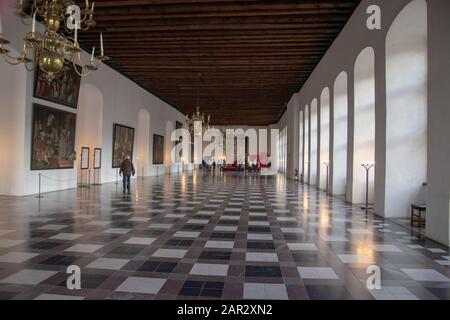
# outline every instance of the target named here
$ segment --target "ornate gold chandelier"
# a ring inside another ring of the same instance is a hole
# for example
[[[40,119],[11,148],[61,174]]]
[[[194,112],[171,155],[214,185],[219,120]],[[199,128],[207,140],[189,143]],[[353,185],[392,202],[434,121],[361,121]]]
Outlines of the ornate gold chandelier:
[[[200,125],[202,129],[202,133],[203,133],[210,128],[210,123],[211,115],[208,115],[206,118],[204,113],[200,113],[200,108],[201,107],[197,106],[197,111],[193,113],[191,117],[190,118],[187,114],[185,120],[186,126],[190,132],[190,133],[194,132],[195,134],[199,134],[200,129]]]
[[[81,50],[78,41],[78,30],[86,31],[95,26],[96,22],[93,19],[95,3],[89,4],[89,0],[85,0],[85,9],[80,9],[73,0],[33,0],[31,8],[31,17],[24,12],[23,0],[18,0],[16,7],[16,13],[26,25],[28,20],[32,18],[32,28],[31,32],[27,33],[24,39],[21,54],[16,57],[10,55],[9,50],[3,47],[10,42],[4,39],[0,33],[0,53],[8,64],[17,65],[23,63],[28,71],[32,71],[37,66],[43,71],[49,80],[54,79],[58,73],[64,70],[71,63],[74,69],[80,76],[85,77],[92,71],[97,70],[99,65],[103,62],[110,59],[104,55],[103,43],[103,37],[100,33],[100,55],[95,56],[95,47],[93,47],[90,62],[86,65],[81,58]],[[45,26],[45,30],[42,34],[36,31],[36,24],[37,20],[41,20]],[[67,37],[58,32],[63,22]],[[94,58],[97,58],[98,62],[94,63]]]
[[[206,118],[204,113],[200,113],[200,101],[199,88],[197,91],[197,103],[196,112],[193,112],[191,117],[190,118],[188,114],[186,114],[185,121],[185,128],[188,129],[191,134],[194,133],[194,135],[199,135],[205,133],[205,131],[209,129],[210,127],[210,123],[211,115],[208,115]],[[202,74],[200,73],[198,74],[199,82],[201,82],[201,78]]]

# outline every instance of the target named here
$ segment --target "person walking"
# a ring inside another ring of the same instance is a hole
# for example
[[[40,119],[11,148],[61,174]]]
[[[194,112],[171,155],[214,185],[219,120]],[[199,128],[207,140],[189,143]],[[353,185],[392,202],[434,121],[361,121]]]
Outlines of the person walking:
[[[125,194],[127,190],[129,195],[131,191],[131,176],[135,176],[135,169],[133,164],[129,155],[127,155],[122,163],[120,167],[119,175],[123,176],[123,192]]]

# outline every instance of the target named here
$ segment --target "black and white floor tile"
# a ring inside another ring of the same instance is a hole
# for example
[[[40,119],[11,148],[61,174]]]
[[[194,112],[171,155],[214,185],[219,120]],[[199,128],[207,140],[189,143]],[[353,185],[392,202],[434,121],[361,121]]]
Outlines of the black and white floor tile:
[[[313,188],[278,177],[271,178],[230,174],[222,176],[200,174],[164,176],[133,181],[133,195],[123,196],[120,184],[107,184],[86,189],[62,191],[45,195],[40,204],[34,197],[17,198],[1,196],[0,219],[0,299],[278,299],[282,300],[317,299],[385,299],[391,300],[450,299],[450,250],[399,225],[365,213],[337,198],[331,198]],[[367,290],[367,269],[371,264],[381,267],[381,290]],[[81,290],[69,290],[66,286],[68,265],[81,268]]]

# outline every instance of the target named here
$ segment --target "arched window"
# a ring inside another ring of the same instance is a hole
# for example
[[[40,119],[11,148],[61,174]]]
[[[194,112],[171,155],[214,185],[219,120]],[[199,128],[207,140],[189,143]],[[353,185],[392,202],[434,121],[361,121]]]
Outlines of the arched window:
[[[347,162],[348,140],[348,78],[346,72],[341,72],[335,80],[334,90],[333,129],[334,127],[333,139],[333,157],[332,161],[333,171],[333,186],[332,184],[333,195],[342,196],[346,194],[347,178]]]
[[[354,140],[353,159],[353,166],[352,203],[361,204],[365,203],[366,193],[366,170],[360,165],[363,163],[373,163],[375,159],[375,56],[373,48],[369,47],[361,52],[357,58],[355,64],[355,86],[354,129],[353,136]],[[369,202],[372,203],[374,196],[374,176],[375,168],[370,170],[369,183]]]
[[[80,90],[78,106],[77,123],[76,137],[78,153],[76,154],[81,155],[81,148],[89,148],[89,158],[90,167],[93,167],[94,161],[94,148],[102,148],[103,109],[103,96],[100,90],[96,87],[87,83],[81,86]],[[86,183],[90,177],[86,176],[90,172],[81,170],[81,166],[78,162],[78,181]],[[96,171],[96,177],[92,174],[90,178],[92,182],[99,183],[101,182],[101,173]],[[105,153],[103,149],[102,159],[105,159]]]

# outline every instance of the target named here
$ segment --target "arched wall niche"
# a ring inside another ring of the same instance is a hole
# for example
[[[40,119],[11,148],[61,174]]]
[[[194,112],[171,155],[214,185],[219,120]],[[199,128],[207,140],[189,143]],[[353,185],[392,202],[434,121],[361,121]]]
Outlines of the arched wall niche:
[[[330,172],[327,172],[327,165],[329,165],[330,159],[330,152],[329,148],[330,140],[330,91],[328,87],[327,87],[322,90],[320,101],[320,145],[319,168],[319,188],[322,190],[328,190],[329,176],[327,176]]]
[[[303,157],[304,165],[304,176],[305,182],[309,184],[310,180],[310,168],[309,164],[310,154],[310,110],[308,105],[306,105],[304,109],[304,123],[305,127],[304,132],[304,159]]]
[[[309,158],[310,173],[309,184],[315,187],[318,183],[318,151],[319,153],[318,146],[318,111],[319,113],[318,106],[318,99],[313,99],[311,103],[310,118],[310,160]]]
[[[150,176],[150,112],[146,109],[140,109],[138,113],[137,139],[136,165],[137,175],[140,176]]]
[[[298,174],[304,177],[304,165],[303,167],[304,159],[304,110],[300,110],[299,113],[299,163],[298,170],[299,170]]]
[[[422,184],[427,181],[427,142],[428,56],[427,17],[427,2],[423,0],[415,0],[406,6],[395,19],[388,32],[386,40],[386,152],[385,205],[385,217],[407,217],[410,213],[410,204],[415,203],[425,203],[425,189]]]
[[[331,164],[333,167],[332,189],[334,195],[340,196],[344,196],[346,192],[347,180],[347,164],[348,142],[348,77],[346,72],[341,72],[335,80],[334,89],[334,95],[333,126],[334,130],[333,139],[333,157]]]
[[[365,203],[366,193],[366,170],[360,165],[363,163],[374,163],[375,159],[375,55],[373,47],[366,47],[358,56],[355,63],[354,78],[354,125],[353,140],[354,144],[353,155],[353,164],[352,203],[359,204]],[[371,168],[369,178],[369,203],[372,203],[374,198],[374,178],[375,168]]]
[[[81,86],[79,94],[77,121],[76,141],[77,143],[77,172],[78,182],[86,183],[90,180],[92,182],[101,183],[101,169],[94,173],[94,148],[102,148],[103,111],[103,95],[99,89],[93,85],[88,83],[86,83]],[[83,147],[89,148],[89,171],[81,170],[81,151]]]
[[[166,122],[165,135],[165,139],[164,153],[165,159],[164,163],[165,163],[166,172],[169,173],[173,170],[176,170],[176,167],[173,166],[175,153],[174,152],[174,144],[171,140],[171,136],[173,131],[175,130],[175,126],[173,122],[172,121],[168,121]]]

